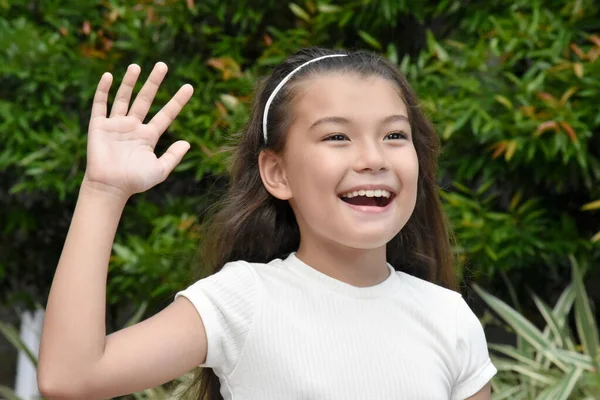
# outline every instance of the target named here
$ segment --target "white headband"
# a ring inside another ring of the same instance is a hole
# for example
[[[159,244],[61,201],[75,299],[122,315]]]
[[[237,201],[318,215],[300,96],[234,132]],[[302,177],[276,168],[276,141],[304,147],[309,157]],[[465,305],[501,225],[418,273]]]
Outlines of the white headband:
[[[277,86],[273,91],[269,97],[266,103],[263,118],[263,129],[264,143],[267,144],[267,121],[269,109],[271,104],[278,92],[283,86],[286,82],[290,80],[297,72],[305,66],[314,62],[318,61],[322,59],[333,57],[343,57],[347,54],[334,54],[332,55],[327,55],[323,56],[310,60],[299,66],[289,73]]]

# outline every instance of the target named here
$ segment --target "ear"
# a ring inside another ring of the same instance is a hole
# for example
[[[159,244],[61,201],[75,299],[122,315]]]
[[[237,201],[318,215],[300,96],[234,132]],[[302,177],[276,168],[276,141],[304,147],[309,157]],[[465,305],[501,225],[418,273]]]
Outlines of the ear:
[[[291,189],[288,184],[284,166],[281,157],[270,150],[262,150],[258,159],[260,173],[263,184],[269,193],[280,200],[289,200],[292,196]]]

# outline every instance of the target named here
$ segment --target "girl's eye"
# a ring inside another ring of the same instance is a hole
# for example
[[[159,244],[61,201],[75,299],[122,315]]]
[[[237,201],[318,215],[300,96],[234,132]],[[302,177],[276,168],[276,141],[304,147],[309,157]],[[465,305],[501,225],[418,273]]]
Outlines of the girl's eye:
[[[342,141],[347,139],[347,136],[343,134],[332,134],[324,139],[324,140],[329,141]]]
[[[408,135],[406,133],[399,131],[397,132],[393,132],[387,135],[386,138],[387,139],[395,140],[400,139],[408,139]]]

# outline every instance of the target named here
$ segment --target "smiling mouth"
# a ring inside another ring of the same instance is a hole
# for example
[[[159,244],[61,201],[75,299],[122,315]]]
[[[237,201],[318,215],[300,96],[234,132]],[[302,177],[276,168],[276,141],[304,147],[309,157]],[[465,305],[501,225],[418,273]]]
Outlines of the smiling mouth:
[[[391,193],[388,197],[384,196],[376,196],[358,195],[350,197],[344,196],[339,196],[341,200],[349,204],[357,206],[385,207],[395,198],[395,194]]]

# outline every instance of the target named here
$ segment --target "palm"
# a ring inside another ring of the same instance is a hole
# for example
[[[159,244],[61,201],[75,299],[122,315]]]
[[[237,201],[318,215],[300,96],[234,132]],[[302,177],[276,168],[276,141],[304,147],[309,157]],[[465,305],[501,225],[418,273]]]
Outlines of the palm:
[[[111,182],[130,193],[137,193],[147,190],[159,181],[164,172],[161,164],[153,151],[156,134],[151,127],[144,125],[133,117],[123,116],[112,119],[105,118],[96,120],[91,122],[88,138],[88,172],[97,171],[92,175],[88,174],[88,178],[105,183]]]
[[[130,109],[129,102],[139,71],[138,66],[130,66],[118,91],[109,117],[106,116],[106,103],[110,86],[110,75],[104,75],[99,84],[94,101],[88,136],[88,157],[85,181],[122,192],[126,196],[147,190],[164,180],[180,161],[189,147],[185,141],[175,142],[160,159],[155,155],[154,149],[159,138],[189,99],[193,91],[189,85],[185,85],[149,123],[143,123],[159,85],[166,72],[166,66],[158,63]]]

